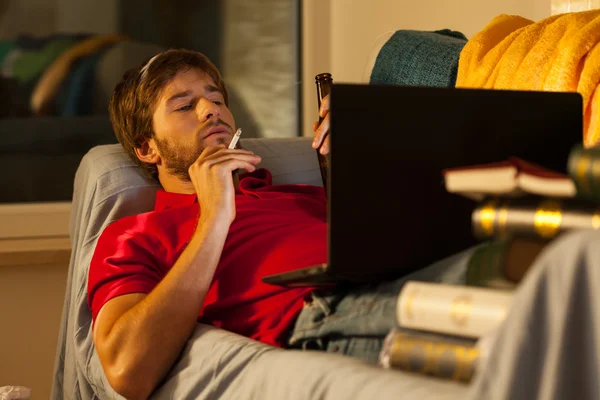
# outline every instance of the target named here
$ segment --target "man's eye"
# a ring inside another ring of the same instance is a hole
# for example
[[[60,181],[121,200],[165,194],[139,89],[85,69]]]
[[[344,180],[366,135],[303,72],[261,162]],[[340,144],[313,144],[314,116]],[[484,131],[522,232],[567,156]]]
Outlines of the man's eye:
[[[214,100],[213,103],[220,106],[224,103],[218,100]]]
[[[186,105],[176,109],[175,111],[182,112],[188,111],[192,109],[192,108],[191,104],[187,104],[189,105]]]

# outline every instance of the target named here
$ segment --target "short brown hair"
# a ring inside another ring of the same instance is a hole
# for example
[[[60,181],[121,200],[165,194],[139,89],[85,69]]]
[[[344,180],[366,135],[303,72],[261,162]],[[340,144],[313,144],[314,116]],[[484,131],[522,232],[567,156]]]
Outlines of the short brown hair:
[[[135,149],[141,145],[143,141],[154,137],[153,124],[153,114],[158,100],[164,88],[179,72],[195,68],[202,70],[212,78],[223,95],[225,104],[229,103],[226,89],[220,73],[214,64],[205,56],[199,52],[182,49],[171,49],[156,55],[143,64],[126,72],[121,82],[117,84],[114,91],[109,104],[109,111],[115,135],[129,156],[155,179],[157,179],[157,165],[142,162],[135,154]]]

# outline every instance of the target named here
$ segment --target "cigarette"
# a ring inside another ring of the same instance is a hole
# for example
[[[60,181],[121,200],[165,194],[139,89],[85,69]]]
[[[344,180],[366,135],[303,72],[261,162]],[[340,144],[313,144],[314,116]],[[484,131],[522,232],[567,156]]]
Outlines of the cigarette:
[[[242,132],[241,128],[238,128],[232,140],[229,145],[228,149],[235,149],[236,146]]]

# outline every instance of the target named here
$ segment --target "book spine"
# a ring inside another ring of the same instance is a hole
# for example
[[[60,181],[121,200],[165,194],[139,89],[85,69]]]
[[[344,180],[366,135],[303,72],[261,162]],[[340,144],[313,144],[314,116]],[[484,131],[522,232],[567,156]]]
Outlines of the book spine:
[[[577,196],[595,201],[600,201],[600,147],[584,149],[580,144],[572,149],[569,156],[567,169],[570,176],[573,180],[575,184],[577,192]]]
[[[467,286],[479,286],[509,290],[514,289],[517,283],[521,281],[543,249],[548,245],[549,241],[533,238],[508,236],[503,238],[497,238],[482,244],[475,249],[467,265],[466,282]]]
[[[421,335],[417,333],[408,333],[392,330],[386,337],[380,357],[380,363],[383,367],[403,370],[416,373],[465,382],[469,382],[473,375],[480,356],[479,350],[473,342],[453,340],[441,337],[436,338],[431,335]]]
[[[552,239],[564,232],[575,229],[600,229],[600,208],[597,204],[551,199],[538,199],[533,201],[529,199],[490,199],[485,201],[472,212],[472,226],[474,235],[479,239],[483,239],[502,236],[508,234],[540,238],[547,240]]]
[[[472,338],[477,338],[494,329],[504,320],[511,302],[512,292],[502,290],[409,281],[404,286],[400,293],[397,305],[397,322],[401,328],[427,331]]]
[[[514,289],[516,283],[508,280],[505,274],[506,253],[509,251],[510,243],[508,239],[498,239],[481,244],[473,253],[467,265],[466,278],[466,286],[473,286],[488,287],[492,288],[509,290]]]

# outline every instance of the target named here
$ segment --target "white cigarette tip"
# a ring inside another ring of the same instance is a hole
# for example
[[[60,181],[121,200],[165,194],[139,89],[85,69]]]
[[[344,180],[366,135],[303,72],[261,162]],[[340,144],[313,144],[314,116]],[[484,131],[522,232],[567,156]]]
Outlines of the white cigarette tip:
[[[238,128],[232,139],[228,148],[230,149],[234,149],[237,144],[237,143],[242,132],[241,128]]]

